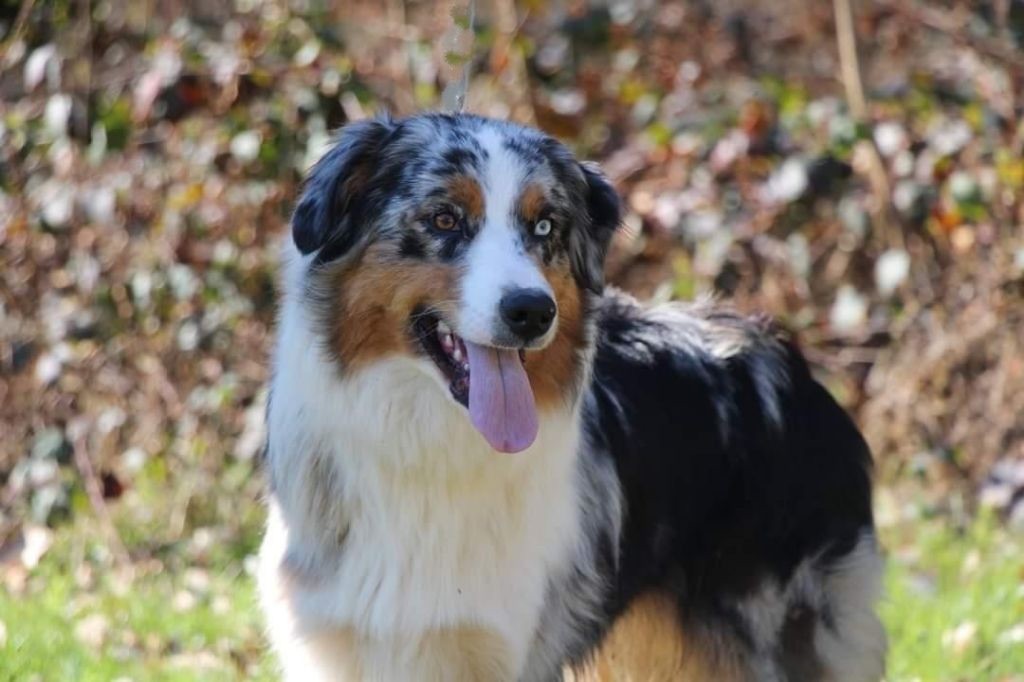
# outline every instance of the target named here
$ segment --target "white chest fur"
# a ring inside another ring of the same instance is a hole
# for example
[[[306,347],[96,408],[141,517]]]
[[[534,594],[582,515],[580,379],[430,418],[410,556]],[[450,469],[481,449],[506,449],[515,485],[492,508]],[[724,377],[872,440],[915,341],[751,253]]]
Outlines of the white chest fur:
[[[400,674],[413,681],[426,666],[432,632],[484,631],[503,648],[503,676],[515,677],[521,671],[534,634],[551,572],[569,561],[577,543],[578,513],[575,467],[578,425],[575,413],[542,414],[539,438],[529,450],[513,455],[494,453],[470,424],[464,409],[445,397],[443,388],[411,359],[388,359],[342,380],[324,360],[301,316],[294,308],[283,318],[269,414],[269,465],[275,501],[261,559],[261,590],[274,641],[287,671],[293,661],[305,659],[296,676],[308,680],[313,668],[338,670],[339,661],[318,661],[316,651],[286,652],[326,632],[346,632],[350,661],[341,661],[362,679],[383,679]]]

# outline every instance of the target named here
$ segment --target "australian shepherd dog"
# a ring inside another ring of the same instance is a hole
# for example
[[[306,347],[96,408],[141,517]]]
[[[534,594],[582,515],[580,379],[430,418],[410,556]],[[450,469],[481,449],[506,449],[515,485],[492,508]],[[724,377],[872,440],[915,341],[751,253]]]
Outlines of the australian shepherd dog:
[[[295,210],[284,256],[283,291],[268,410],[269,521],[260,559],[260,592],[272,643],[288,680],[449,681],[878,681],[883,674],[887,638],[875,611],[883,569],[871,516],[871,453],[849,417],[814,379],[794,344],[770,324],[705,305],[677,304],[648,307],[603,286],[603,260],[620,218],[620,198],[596,166],[578,162],[563,144],[531,128],[470,115],[427,115],[351,123],[311,171]]]

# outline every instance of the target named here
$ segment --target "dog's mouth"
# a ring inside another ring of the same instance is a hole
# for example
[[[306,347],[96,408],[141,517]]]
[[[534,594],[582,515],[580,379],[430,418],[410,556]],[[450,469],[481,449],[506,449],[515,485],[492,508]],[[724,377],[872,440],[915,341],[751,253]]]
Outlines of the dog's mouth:
[[[425,353],[434,363],[442,374],[449,382],[449,389],[454,399],[464,406],[468,407],[470,380],[470,370],[467,349],[462,338],[452,332],[449,326],[437,316],[421,313],[416,316],[414,326],[416,337]]]
[[[538,423],[534,398],[525,367],[525,351],[521,349],[503,349],[467,341],[454,332],[446,322],[436,315],[421,312],[413,316],[413,332],[422,349],[449,383],[449,389],[453,398],[469,410],[472,423],[495,449],[502,452],[518,452],[530,446],[537,435]]]

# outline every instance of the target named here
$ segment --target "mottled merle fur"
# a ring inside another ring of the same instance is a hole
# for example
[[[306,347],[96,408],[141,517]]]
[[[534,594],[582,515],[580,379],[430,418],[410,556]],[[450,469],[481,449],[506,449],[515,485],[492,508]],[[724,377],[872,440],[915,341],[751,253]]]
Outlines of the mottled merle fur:
[[[443,178],[480,162],[487,153],[470,133],[485,125],[510,130],[507,147],[556,187],[552,211],[560,232],[545,244],[523,241],[545,261],[567,256],[585,299],[589,336],[581,354],[590,360],[575,400],[582,402],[582,445],[578,454],[584,544],[573,564],[550,577],[548,606],[541,619],[524,679],[554,680],[564,664],[584,665],[611,626],[638,596],[654,591],[671,596],[684,629],[699,634],[706,647],[741,660],[753,679],[802,679],[787,647],[787,631],[809,613],[815,627],[845,639],[842,609],[826,582],[859,549],[874,553],[869,450],[854,424],[812,375],[795,344],[765,322],[738,316],[711,305],[670,305],[649,309],[620,293],[603,293],[602,262],[621,214],[617,194],[594,167],[579,164],[565,147],[538,131],[470,116],[424,115],[402,121],[378,120],[353,124],[314,169],[295,212],[292,234],[300,251],[326,266],[389,230],[399,229],[402,258],[457,260],[477,227],[468,223],[460,239],[422,229],[418,212]],[[847,670],[876,670],[875,666],[819,660],[838,679],[862,679]],[[849,656],[883,655],[874,644],[852,645]],[[345,179],[354,172],[364,174],[351,186]]]
[[[603,286],[603,261],[613,231],[619,226],[619,198],[594,165],[578,163],[562,144],[536,130],[471,115],[450,116],[437,114],[396,121],[387,117],[357,122],[346,127],[344,136],[324,155],[311,172],[292,221],[294,241],[304,255],[315,251],[317,263],[325,264],[337,260],[370,236],[380,238],[402,225],[401,253],[412,259],[456,260],[480,226],[467,221],[461,234],[432,234],[421,225],[431,214],[421,210],[433,200],[444,204],[443,180],[480,166],[489,154],[471,133],[486,127],[504,129],[510,133],[502,144],[526,163],[551,189],[550,215],[556,225],[566,226],[541,243],[526,233],[525,240],[529,248],[539,250],[545,263],[567,254],[572,260],[574,274],[583,287],[598,294]],[[360,169],[359,187],[354,192],[338,179],[354,168]],[[446,149],[442,154],[423,152],[425,146],[439,145]]]

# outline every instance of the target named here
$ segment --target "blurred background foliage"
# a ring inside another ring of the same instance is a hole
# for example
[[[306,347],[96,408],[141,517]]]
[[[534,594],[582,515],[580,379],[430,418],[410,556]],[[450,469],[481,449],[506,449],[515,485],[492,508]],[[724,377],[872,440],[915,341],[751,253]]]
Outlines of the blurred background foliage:
[[[440,106],[443,91],[469,67],[468,110],[538,125],[606,167],[630,209],[608,263],[612,283],[656,301],[712,294],[743,310],[769,312],[795,333],[823,383],[854,413],[877,455],[877,515],[891,563],[884,614],[893,636],[892,680],[1024,680],[1024,193],[1024,4],[1018,0],[959,1],[865,0],[853,3],[851,30],[859,43],[859,64],[841,60],[835,11],[847,3],[736,0],[478,1],[471,33],[466,3],[405,0],[0,0],[0,679],[242,679],[274,675],[265,658],[250,576],[262,518],[258,464],[276,284],[275,244],[284,231],[302,174],[341,124],[386,110],[398,115]]]

